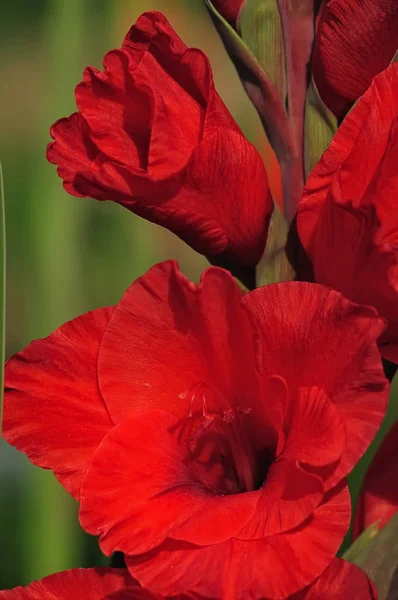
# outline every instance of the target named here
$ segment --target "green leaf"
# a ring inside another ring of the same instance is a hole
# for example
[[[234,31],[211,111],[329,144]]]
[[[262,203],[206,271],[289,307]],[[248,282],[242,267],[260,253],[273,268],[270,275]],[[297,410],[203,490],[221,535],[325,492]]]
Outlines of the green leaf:
[[[276,154],[281,170],[284,207],[287,219],[292,220],[296,211],[302,188],[302,165],[297,163],[297,155],[286,111],[271,80],[245,42],[240,38],[238,34],[222,17],[213,6],[210,0],[204,0],[211,18],[237,71],[245,90],[260,116],[264,129],[270,143]]]
[[[271,80],[276,90],[280,100],[284,105],[286,98],[286,69],[283,33],[279,10],[276,0],[246,0],[243,10],[240,15],[239,20],[239,27],[242,38],[247,44],[260,64]]]
[[[6,254],[5,243],[5,217],[4,194],[3,173],[1,163],[0,164],[0,432],[1,434],[2,412],[3,400],[4,378],[5,345],[5,258]]]
[[[205,0],[206,5],[215,26],[236,69],[247,94],[257,110],[261,119],[268,138],[279,159],[284,156],[291,159],[293,152],[293,148],[291,144],[289,124],[284,106],[280,101],[274,85],[248,46],[233,28],[217,11],[209,0]]]
[[[286,253],[286,247],[289,228],[286,220],[278,206],[274,203],[274,208],[269,227],[266,248],[262,258],[257,266],[256,274],[257,286],[258,287],[273,283],[291,281],[294,279],[295,275],[293,268],[288,260]]]
[[[315,84],[313,80],[311,80],[307,93],[305,112],[305,136],[304,140],[305,162],[305,172],[307,177],[319,160],[324,151],[326,150],[337,130],[337,120],[321,100]]]
[[[357,564],[356,561],[361,559],[361,556],[363,556],[370,543],[379,532],[379,527],[377,522],[370,526],[365,530],[362,533],[345,552],[342,557],[345,560],[352,563]]]
[[[398,512],[378,534],[373,537],[363,548],[361,552],[355,552],[353,558],[348,560],[362,569],[374,582],[378,591],[378,600],[396,600],[398,597]],[[346,558],[349,549],[343,558]]]

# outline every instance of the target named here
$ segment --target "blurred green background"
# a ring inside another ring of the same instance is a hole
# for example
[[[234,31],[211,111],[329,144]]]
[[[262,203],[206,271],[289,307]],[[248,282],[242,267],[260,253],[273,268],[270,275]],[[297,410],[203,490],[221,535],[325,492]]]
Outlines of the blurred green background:
[[[58,118],[69,114],[75,110],[73,91],[87,65],[101,66],[102,57],[108,49],[119,46],[125,33],[141,12],[150,9],[162,10],[188,45],[202,48],[210,57],[218,90],[248,138],[257,145],[265,158],[275,195],[280,193],[278,174],[254,110],[247,99],[208,18],[202,0],[12,0],[0,9],[0,82],[0,158],[3,165],[5,185],[7,237],[7,306],[6,349],[7,357],[24,347],[33,339],[45,336],[62,323],[88,310],[116,303],[130,283],[156,262],[173,257],[177,258],[183,271],[196,281],[207,262],[170,234],[138,218],[115,204],[70,197],[64,192],[54,166],[47,164],[45,154],[49,127]],[[79,566],[95,566],[109,562],[98,552],[96,540],[82,533],[77,522],[77,506],[50,473],[33,467],[26,458],[3,443],[0,476],[0,589],[24,584],[53,572]],[[354,477],[354,496],[366,462],[367,457]]]

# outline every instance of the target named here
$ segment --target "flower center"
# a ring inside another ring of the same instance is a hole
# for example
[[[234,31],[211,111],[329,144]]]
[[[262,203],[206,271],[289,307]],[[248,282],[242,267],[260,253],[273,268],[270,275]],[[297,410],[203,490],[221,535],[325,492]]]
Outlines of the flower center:
[[[258,488],[258,470],[255,450],[249,436],[248,418],[253,409],[244,405],[229,406],[223,395],[216,389],[203,382],[199,382],[189,389],[181,393],[179,397],[188,401],[188,414],[181,427],[179,438],[187,450],[187,456],[186,463],[191,473],[206,487],[216,493],[229,494],[252,491]]]

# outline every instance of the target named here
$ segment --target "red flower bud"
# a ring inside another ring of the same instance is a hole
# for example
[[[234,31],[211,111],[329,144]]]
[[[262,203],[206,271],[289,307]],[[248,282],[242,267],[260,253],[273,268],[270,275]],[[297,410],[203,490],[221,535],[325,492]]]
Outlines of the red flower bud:
[[[208,58],[200,51],[187,48],[171,27],[164,16],[156,11],[141,16],[126,36],[121,49],[109,52],[104,59],[104,72],[87,67],[83,81],[76,87],[76,99],[79,110],[67,119],[61,119],[52,127],[51,134],[55,141],[48,147],[48,160],[57,165],[67,191],[75,196],[88,196],[101,200],[114,200],[140,216],[170,229],[196,250],[210,257],[222,255],[223,260],[247,266],[254,266],[262,255],[266,241],[268,220],[272,207],[265,168],[257,151],[245,138],[215,90]]]

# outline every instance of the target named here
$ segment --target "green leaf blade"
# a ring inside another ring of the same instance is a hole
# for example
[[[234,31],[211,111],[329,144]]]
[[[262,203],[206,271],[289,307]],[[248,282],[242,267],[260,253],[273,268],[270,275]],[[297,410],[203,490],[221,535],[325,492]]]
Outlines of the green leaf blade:
[[[351,545],[343,555],[342,558],[358,566],[358,561],[360,562],[363,558],[369,548],[372,541],[379,531],[378,523],[374,523],[362,532],[362,533]]]
[[[242,38],[246,43],[274,85],[280,100],[283,105],[285,104],[287,91],[286,82],[284,43],[282,27],[278,6],[276,0],[247,0],[241,13],[239,19],[239,25]]]
[[[375,536],[373,527],[377,527],[377,523],[368,528],[362,535],[363,539],[354,552],[353,547],[360,538],[347,550],[343,557],[359,567],[374,581],[378,591],[378,600],[396,600],[398,597],[398,512]]]
[[[316,88],[313,78],[308,89],[305,110],[305,134],[304,138],[305,172],[307,178],[329,145],[333,137],[337,130],[337,120],[322,101]]]

